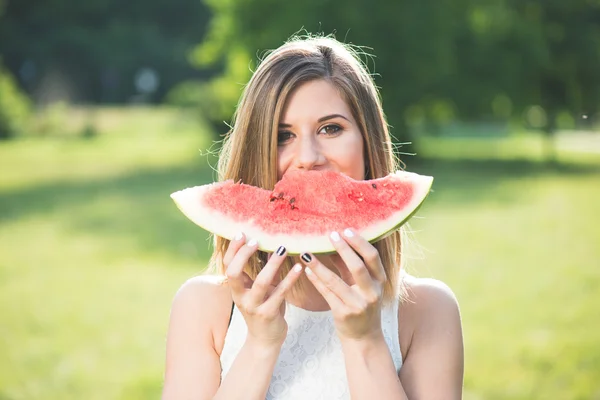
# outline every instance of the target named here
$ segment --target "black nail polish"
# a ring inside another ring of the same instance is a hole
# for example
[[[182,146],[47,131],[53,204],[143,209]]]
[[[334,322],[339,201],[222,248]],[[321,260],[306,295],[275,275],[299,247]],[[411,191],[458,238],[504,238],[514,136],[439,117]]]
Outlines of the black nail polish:
[[[303,253],[301,256],[301,258],[304,262],[309,263],[312,261],[312,257],[307,253]]]
[[[276,253],[278,256],[282,256],[285,253],[286,249],[284,246],[280,246],[277,250]]]

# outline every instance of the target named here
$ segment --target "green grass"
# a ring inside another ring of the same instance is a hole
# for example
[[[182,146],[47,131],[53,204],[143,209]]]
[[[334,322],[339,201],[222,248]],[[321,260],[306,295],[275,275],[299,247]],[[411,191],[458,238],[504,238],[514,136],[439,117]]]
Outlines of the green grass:
[[[164,362],[164,341],[172,297],[182,281],[202,270],[208,256],[207,234],[184,219],[167,195],[177,189],[210,181],[215,177],[203,152],[210,146],[206,127],[173,110],[109,109],[94,113],[100,135],[87,141],[73,136],[24,139],[0,144],[0,399],[146,399],[159,397]],[[451,158],[439,153],[457,142],[425,140],[418,151],[426,157],[418,161],[407,158],[408,169],[435,176],[434,191],[411,224],[417,242],[410,268],[415,275],[439,277],[451,286],[461,303],[466,347],[465,399],[600,399],[600,317],[600,227],[595,223],[600,213],[600,168],[593,161],[546,168],[519,146],[511,145],[519,156],[484,154],[498,143],[463,139]],[[78,110],[71,123],[84,119]]]
[[[169,198],[169,193],[184,187],[212,180],[213,175],[201,151],[208,147],[204,127],[177,113],[155,110],[145,112],[142,119],[123,112],[121,125],[129,125],[127,133],[109,129],[94,140],[63,139],[30,139],[0,144],[0,168],[3,172],[0,185],[0,315],[0,399],[138,399],[157,398],[160,390],[166,326],[171,299],[179,285],[188,277],[199,272],[205,264],[208,245],[205,234],[184,219]],[[116,112],[109,110],[104,113],[109,118]]]
[[[415,146],[408,146],[407,152],[415,152],[424,157],[449,160],[487,160],[491,159],[509,161],[545,162],[547,159],[549,147],[555,152],[556,160],[565,163],[587,164],[596,165],[600,164],[600,132],[574,132],[568,131],[558,132],[551,141],[539,132],[527,131],[519,132],[514,134],[491,137],[487,136],[483,130],[480,136],[443,136],[439,137],[425,135],[417,138]]]
[[[600,347],[597,340],[600,327],[600,228],[595,221],[600,214],[600,171],[593,172],[585,168],[546,170],[536,164],[485,162],[430,161],[422,164],[421,172],[435,174],[434,191],[411,226],[421,250],[411,263],[414,274],[439,277],[453,288],[461,304],[466,347],[465,399],[600,399]]]

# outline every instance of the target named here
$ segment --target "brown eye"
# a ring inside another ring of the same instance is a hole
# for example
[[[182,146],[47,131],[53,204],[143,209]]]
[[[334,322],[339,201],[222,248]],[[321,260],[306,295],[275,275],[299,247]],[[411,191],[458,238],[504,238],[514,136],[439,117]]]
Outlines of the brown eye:
[[[281,131],[279,132],[278,133],[278,145],[282,145],[289,141],[292,137],[293,134],[291,132],[287,131]]]
[[[326,125],[328,126],[324,126],[320,131],[326,135],[330,135],[333,136],[337,134],[341,131],[341,127],[337,125]]]

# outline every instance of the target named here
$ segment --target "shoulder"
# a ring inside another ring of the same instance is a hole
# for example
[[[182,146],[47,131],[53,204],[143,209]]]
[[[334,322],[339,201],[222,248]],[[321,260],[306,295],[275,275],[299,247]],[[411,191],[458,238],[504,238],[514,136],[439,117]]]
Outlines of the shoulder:
[[[210,335],[216,349],[219,349],[219,339],[225,335],[228,324],[232,301],[230,291],[225,277],[212,275],[201,275],[189,279],[182,284],[175,294],[171,310],[171,321],[177,321],[179,325],[190,331],[203,332]]]
[[[231,299],[226,281],[222,278],[211,276],[200,276],[189,279],[181,285],[174,297],[170,317],[166,343],[166,360],[163,390],[163,398],[207,398],[208,394],[216,392],[220,379],[220,353],[227,328],[231,304]]]
[[[440,280],[429,278],[420,278],[405,274],[403,278],[403,295],[398,309],[400,345],[405,357],[411,349],[420,346],[424,341],[449,340],[448,345],[462,346],[462,325],[459,304],[456,296],[449,286]],[[448,339],[447,333],[452,337]]]
[[[173,302],[173,306],[179,308],[205,310],[226,308],[231,306],[231,297],[226,278],[224,276],[208,275],[201,275],[189,279],[180,286],[175,295]]]
[[[405,295],[400,307],[405,311],[410,312],[415,312],[422,316],[424,320],[434,317],[440,317],[451,314],[457,317],[459,314],[459,303],[454,293],[450,287],[440,280],[429,278],[417,278],[407,274],[403,279]]]
[[[194,299],[199,299],[204,297],[221,296],[226,297],[229,292],[226,277],[215,275],[200,275],[191,278],[185,281],[176,292],[175,299],[183,299],[183,301]]]
[[[399,309],[399,334],[404,362],[400,374],[400,379],[409,397],[460,399],[462,395],[462,383],[464,368],[464,353],[461,318],[458,301],[452,290],[444,283],[435,279],[406,276],[404,281],[405,297],[401,302]],[[433,380],[437,385],[430,385]]]

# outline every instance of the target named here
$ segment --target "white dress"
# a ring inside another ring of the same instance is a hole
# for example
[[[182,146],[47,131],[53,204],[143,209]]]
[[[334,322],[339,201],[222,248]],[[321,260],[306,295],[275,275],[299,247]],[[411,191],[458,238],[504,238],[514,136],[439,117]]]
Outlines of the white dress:
[[[341,344],[336,334],[331,311],[314,312],[303,309],[287,303],[285,318],[288,324],[288,333],[279,355],[266,396],[266,400],[325,400],[350,399],[349,390]],[[243,316],[235,306],[221,356],[222,378],[227,374],[245,341],[247,329]],[[402,359],[398,335],[398,302],[394,301],[382,310],[382,330],[397,372],[401,369]]]

